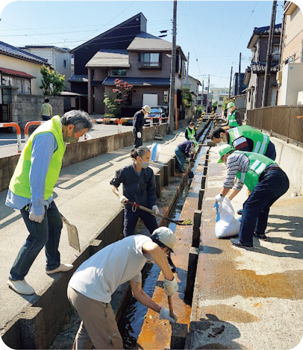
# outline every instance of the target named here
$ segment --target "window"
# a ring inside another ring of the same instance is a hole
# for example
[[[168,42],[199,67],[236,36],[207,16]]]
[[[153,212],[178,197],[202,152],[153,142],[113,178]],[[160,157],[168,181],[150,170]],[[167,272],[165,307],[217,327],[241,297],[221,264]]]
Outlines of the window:
[[[113,75],[124,76],[126,76],[126,69],[113,69],[112,72]]]
[[[67,62],[65,58],[63,61],[63,65],[65,69],[67,66]]]
[[[140,68],[159,68],[161,67],[160,62],[160,53],[140,53],[139,69]]]
[[[223,97],[220,96],[219,99],[219,101],[223,101]]]
[[[280,58],[279,47],[279,45],[273,45],[272,60],[274,62],[278,62]]]

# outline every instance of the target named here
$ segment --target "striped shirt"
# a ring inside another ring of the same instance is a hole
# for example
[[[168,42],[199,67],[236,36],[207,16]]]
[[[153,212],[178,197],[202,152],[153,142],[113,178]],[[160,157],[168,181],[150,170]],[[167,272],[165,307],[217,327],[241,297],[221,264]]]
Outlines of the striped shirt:
[[[226,165],[227,167],[227,175],[223,184],[223,187],[228,189],[232,189],[232,188],[239,191],[241,190],[244,184],[240,179],[237,179],[237,181],[235,184],[234,182],[237,172],[241,171],[239,172],[245,173],[248,171],[249,163],[249,159],[244,153],[240,152],[238,153],[234,153],[228,156]]]

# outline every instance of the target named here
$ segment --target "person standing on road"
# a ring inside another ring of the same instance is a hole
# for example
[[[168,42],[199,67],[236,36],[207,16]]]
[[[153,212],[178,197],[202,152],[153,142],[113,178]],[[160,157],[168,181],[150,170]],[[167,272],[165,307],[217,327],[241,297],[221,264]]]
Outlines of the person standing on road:
[[[231,112],[228,117],[227,122],[227,124],[223,125],[220,126],[227,126],[230,128],[232,128],[237,127],[242,125],[242,119],[240,114],[236,109],[234,102],[229,102],[227,105],[227,109],[230,109],[231,107]]]
[[[34,289],[24,280],[41,249],[45,246],[46,260],[46,274],[69,271],[74,265],[60,263],[60,254],[58,249],[62,227],[62,220],[52,196],[54,187],[59,176],[65,151],[65,143],[75,143],[82,136],[91,129],[92,123],[88,114],[82,111],[74,110],[64,114],[62,118],[56,116],[38,127],[29,138],[22,152],[11,180],[5,204],[20,211],[29,233],[25,243],[21,248],[11,269],[9,278],[7,282],[10,288],[18,293],[30,295],[35,293]]]
[[[254,235],[261,239],[267,239],[265,232],[270,208],[276,200],[282,196],[289,189],[289,181],[287,176],[277,163],[267,157],[257,153],[236,151],[231,145],[221,145],[218,150],[219,158],[218,163],[224,162],[227,167],[227,175],[225,179],[221,193],[215,197],[216,201],[223,201],[224,197],[229,193],[228,198],[231,200],[236,196],[245,184],[251,192],[251,194],[244,203],[241,224],[238,239],[234,238],[230,239],[232,244],[239,247],[253,247],[253,237]],[[238,179],[235,185],[234,182],[236,176]]]
[[[185,134],[185,138],[189,141],[197,141],[195,140],[196,134],[195,127],[194,127],[195,125],[193,121],[190,121],[187,128],[186,127]]]
[[[168,296],[172,296],[179,290],[176,278],[171,271],[167,262],[165,255],[173,250],[176,238],[172,231],[166,227],[160,227],[149,237],[142,235],[130,236],[109,245],[102,249],[80,265],[69,282],[67,293],[69,301],[77,311],[81,319],[81,323],[73,345],[73,349],[91,349],[93,345],[95,349],[123,349],[123,342],[116,323],[114,314],[110,303],[112,295],[120,284],[130,281],[133,296],[142,304],[158,313],[160,319],[165,319],[174,324],[177,320],[177,316],[171,317],[168,309],[159,305],[143,291],[141,270],[147,262],[155,262],[164,274],[164,291]]]
[[[276,160],[276,151],[275,146],[270,140],[269,136],[256,129],[248,125],[244,125],[239,127],[235,127],[228,130],[224,130],[223,128],[218,128],[212,131],[210,137],[211,140],[218,145],[222,142],[232,145],[236,150],[243,151],[252,152],[264,155],[272,160]]]
[[[143,135],[144,117],[147,116],[149,112],[150,114],[151,108],[147,105],[145,105],[141,110],[135,113],[133,120],[133,128],[134,144],[134,148],[137,148],[143,144]]]
[[[125,205],[124,214],[124,236],[126,237],[135,234],[135,227],[140,217],[151,234],[158,226],[155,216],[154,216],[147,212],[131,206],[128,201],[144,206],[152,210],[156,216],[159,212],[158,206],[156,204],[156,189],[155,178],[153,170],[149,167],[149,163],[151,155],[149,148],[145,146],[141,146],[136,149],[132,149],[130,154],[133,161],[132,164],[126,166],[116,171],[115,177],[110,182],[113,193],[119,198],[121,203]],[[118,188],[122,182],[123,186],[123,195],[121,195]]]
[[[183,169],[185,161],[185,159],[189,159],[190,157],[190,155],[193,150],[195,146],[194,142],[192,141],[185,141],[181,143],[175,148],[175,153],[179,166],[178,165],[179,171],[179,173],[185,173],[185,170]]]
[[[44,102],[41,107],[41,117],[43,121],[45,121],[50,120],[53,116],[51,103],[50,105],[49,100],[50,99],[46,98],[45,97]]]

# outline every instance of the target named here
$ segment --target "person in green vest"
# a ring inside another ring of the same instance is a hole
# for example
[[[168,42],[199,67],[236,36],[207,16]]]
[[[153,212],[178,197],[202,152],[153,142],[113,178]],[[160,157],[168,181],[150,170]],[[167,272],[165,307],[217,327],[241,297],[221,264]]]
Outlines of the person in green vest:
[[[232,128],[237,127],[242,125],[242,119],[240,114],[236,109],[234,102],[229,102],[227,105],[227,109],[231,109],[231,112],[227,119],[227,124],[221,125],[222,126],[227,126],[230,128]]]
[[[227,173],[222,190],[215,198],[218,202],[222,201],[226,195],[231,200],[236,196],[245,184],[251,192],[251,194],[244,203],[241,224],[238,238],[232,238],[231,243],[236,246],[241,247],[253,247],[253,237],[254,235],[261,239],[267,239],[265,232],[270,208],[274,202],[284,194],[289,189],[289,181],[287,176],[277,163],[265,156],[257,153],[237,151],[230,145],[226,144],[219,147],[218,151],[219,157],[218,163],[224,162],[227,167]],[[233,182],[237,176],[237,183]]]
[[[52,196],[54,187],[58,179],[66,146],[66,143],[74,143],[92,128],[92,122],[88,114],[82,111],[74,110],[66,113],[61,117],[55,116],[38,127],[29,138],[22,152],[10,182],[5,204],[20,211],[29,233],[25,243],[21,248],[12,266],[7,285],[19,294],[31,295],[35,293],[34,288],[25,281],[25,277],[41,249],[45,246],[46,260],[46,274],[69,271],[74,266],[70,264],[60,264],[60,254],[58,249],[62,227],[62,220]]]
[[[246,125],[241,125],[243,126],[236,127],[226,130],[220,127],[212,131],[210,135],[211,140],[218,145],[226,143],[231,145],[237,150],[251,152],[253,152],[264,155],[272,160],[276,160],[276,151],[275,146],[270,140],[269,136],[254,128],[250,126]]]
[[[193,141],[196,148],[198,146],[198,142],[196,140],[196,134],[195,125],[193,121],[190,121],[187,128],[186,127],[185,134],[185,138],[189,141]]]

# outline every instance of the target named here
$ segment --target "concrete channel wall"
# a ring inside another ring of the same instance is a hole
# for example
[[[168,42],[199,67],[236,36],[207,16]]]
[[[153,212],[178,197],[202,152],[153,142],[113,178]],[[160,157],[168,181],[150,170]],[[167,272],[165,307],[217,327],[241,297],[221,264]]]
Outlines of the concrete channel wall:
[[[50,286],[46,287],[39,298],[34,304],[30,304],[9,322],[5,326],[4,330],[1,331],[2,339],[7,346],[14,349],[44,349],[49,348],[58,333],[69,318],[72,312],[71,306],[67,299],[66,294],[68,282],[74,272],[83,261],[87,259],[96,252],[106,246],[122,238],[123,218],[123,210],[120,209],[107,226],[98,232],[93,240],[86,246],[78,257],[73,261],[74,269],[69,272],[60,275]],[[129,132],[102,138],[79,143],[71,146],[77,147],[69,147],[68,155],[65,161],[64,165],[73,164],[76,159],[73,153],[77,148],[80,155],[80,160],[88,159],[96,155],[115,150],[119,148],[131,145],[133,141],[132,134]],[[172,150],[170,155],[163,156],[164,162],[157,162],[157,168],[153,168],[155,173],[157,189],[157,195],[159,198],[163,186],[169,183],[169,177],[173,176],[175,168],[174,153]],[[145,134],[144,140],[152,140],[156,134],[166,133],[167,124],[151,128],[148,128]],[[122,139],[118,142],[119,137]],[[84,150],[80,150],[83,146]]]

